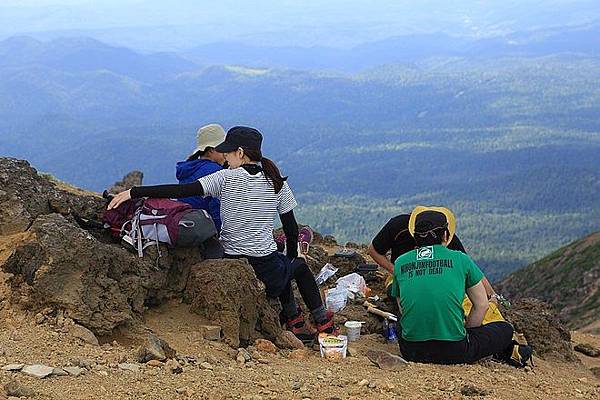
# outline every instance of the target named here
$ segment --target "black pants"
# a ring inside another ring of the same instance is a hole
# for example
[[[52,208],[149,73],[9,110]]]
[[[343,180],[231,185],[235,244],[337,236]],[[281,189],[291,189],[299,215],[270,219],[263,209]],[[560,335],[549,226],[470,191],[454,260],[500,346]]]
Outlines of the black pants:
[[[435,340],[416,342],[406,341],[401,339],[399,344],[401,353],[406,360],[415,362],[441,364],[453,364],[472,363],[489,356],[493,356],[500,360],[508,360],[511,355],[513,346],[512,342],[513,328],[508,322],[494,322],[475,328],[467,328],[467,337],[460,341],[445,341]]]
[[[259,257],[229,255],[225,254],[225,258],[246,258],[254,270],[258,278],[265,284],[267,296],[273,298],[279,298],[282,305],[285,316],[290,318],[295,316],[297,308],[290,281],[295,280],[301,295],[303,299],[310,311],[316,310],[323,306],[319,290],[312,273],[303,259],[297,258],[291,261],[284,255],[280,253],[275,252],[267,256]]]
[[[286,286],[279,296],[281,302],[287,317],[291,317],[296,316],[291,313],[291,304],[295,302],[291,283],[291,279],[295,280],[302,298],[311,312],[323,306],[323,304],[318,287],[313,275],[308,266],[302,258],[296,258],[291,262],[292,268],[292,275]]]

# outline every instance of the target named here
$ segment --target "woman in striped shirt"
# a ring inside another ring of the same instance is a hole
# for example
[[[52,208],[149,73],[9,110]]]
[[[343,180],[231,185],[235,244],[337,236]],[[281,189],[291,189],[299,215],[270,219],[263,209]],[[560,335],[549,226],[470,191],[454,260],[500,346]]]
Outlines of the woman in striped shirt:
[[[222,224],[220,239],[226,258],[247,258],[258,278],[265,284],[267,296],[280,299],[288,328],[302,340],[312,340],[317,332],[333,332],[333,314],[325,309],[313,276],[305,262],[297,256],[298,227],[292,210],[297,204],[292,192],[276,165],[261,154],[262,135],[257,129],[246,127],[234,127],[229,130],[224,142],[216,147],[216,151],[224,153],[229,169],[218,171],[189,184],[134,187],[115,196],[107,208],[115,208],[132,197],[179,198],[194,196],[211,196],[220,199]],[[291,286],[291,280],[296,280],[297,286],[316,324],[316,330],[305,322],[300,308],[296,305]],[[274,220],[279,214],[287,242],[287,256],[277,252],[277,247],[273,237]]]

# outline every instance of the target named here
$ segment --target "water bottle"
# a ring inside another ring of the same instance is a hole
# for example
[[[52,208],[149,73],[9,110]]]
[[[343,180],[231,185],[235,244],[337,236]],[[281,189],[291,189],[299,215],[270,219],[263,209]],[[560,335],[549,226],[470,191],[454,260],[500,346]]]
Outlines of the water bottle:
[[[388,318],[384,318],[382,323],[383,333],[384,338],[387,340],[389,336],[389,323],[387,319]]]
[[[396,343],[398,342],[397,331],[397,326],[395,322],[390,322],[392,323],[388,323],[388,328],[387,341],[390,343]]]

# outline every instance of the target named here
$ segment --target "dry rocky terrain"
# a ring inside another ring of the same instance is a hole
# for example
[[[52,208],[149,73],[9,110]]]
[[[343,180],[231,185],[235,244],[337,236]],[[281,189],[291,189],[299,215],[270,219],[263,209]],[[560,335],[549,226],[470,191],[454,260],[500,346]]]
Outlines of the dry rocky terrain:
[[[267,301],[263,287],[245,261],[205,261],[200,250],[184,249],[165,253],[158,268],[151,254],[141,259],[114,243],[102,231],[81,222],[99,219],[104,203],[99,196],[47,180],[21,160],[0,159],[0,397],[43,399],[168,399],[179,398],[218,399],[450,399],[469,398],[500,399],[600,399],[600,338],[586,333],[569,332],[543,303],[529,299],[516,302],[505,314],[536,348],[535,368],[518,369],[489,360],[475,365],[441,366],[407,363],[384,369],[372,362],[369,350],[383,350],[397,355],[397,345],[385,342],[378,318],[367,314],[362,305],[350,305],[336,316],[340,324],[349,319],[365,320],[362,337],[350,347],[349,357],[338,361],[323,359],[313,347],[302,348],[279,327],[276,306]],[[365,261],[364,248],[355,245],[357,254],[347,258],[336,257],[334,239],[318,237],[308,256],[311,267],[315,271],[328,261],[340,268],[340,277]],[[383,278],[374,275],[367,280],[374,293],[383,297]]]
[[[24,312],[2,311],[3,326],[0,330],[1,356],[0,361],[3,366],[14,363],[42,364],[54,367],[79,366],[83,372],[80,376],[52,376],[42,379],[28,376],[21,372],[0,371],[0,381],[3,387],[16,381],[24,393],[36,399],[94,399],[98,398],[149,399],[193,398],[208,399],[388,399],[398,398],[419,399],[456,399],[468,397],[491,399],[569,399],[573,398],[596,399],[600,397],[600,377],[595,377],[590,368],[600,368],[600,359],[578,354],[582,362],[568,362],[536,358],[536,368],[521,370],[493,362],[475,365],[439,366],[410,363],[400,371],[381,370],[369,361],[365,354],[368,349],[375,348],[396,352],[396,346],[384,342],[379,334],[365,335],[352,346],[352,356],[338,362],[323,360],[312,348],[293,356],[291,350],[280,350],[273,354],[250,349],[252,360],[243,364],[235,360],[237,352],[223,342],[206,341],[197,328],[203,322],[190,313],[187,305],[175,302],[147,312],[146,321],[150,328],[177,350],[181,373],[173,373],[169,362],[150,365],[136,362],[138,342],[119,340],[99,345],[88,344],[48,323],[36,324],[34,315]],[[596,336],[574,333],[575,343],[589,343],[600,349],[600,339]],[[122,369],[123,363],[134,364],[133,370]]]

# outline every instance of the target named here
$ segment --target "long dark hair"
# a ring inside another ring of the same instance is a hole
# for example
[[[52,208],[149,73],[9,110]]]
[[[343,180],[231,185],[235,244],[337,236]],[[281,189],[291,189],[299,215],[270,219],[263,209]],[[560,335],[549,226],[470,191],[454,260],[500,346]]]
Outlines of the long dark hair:
[[[283,183],[288,179],[282,176],[279,169],[273,161],[263,156],[260,150],[248,149],[243,148],[244,152],[252,161],[261,162],[263,171],[267,180],[271,183],[275,190],[275,193],[279,193],[283,187]]]

